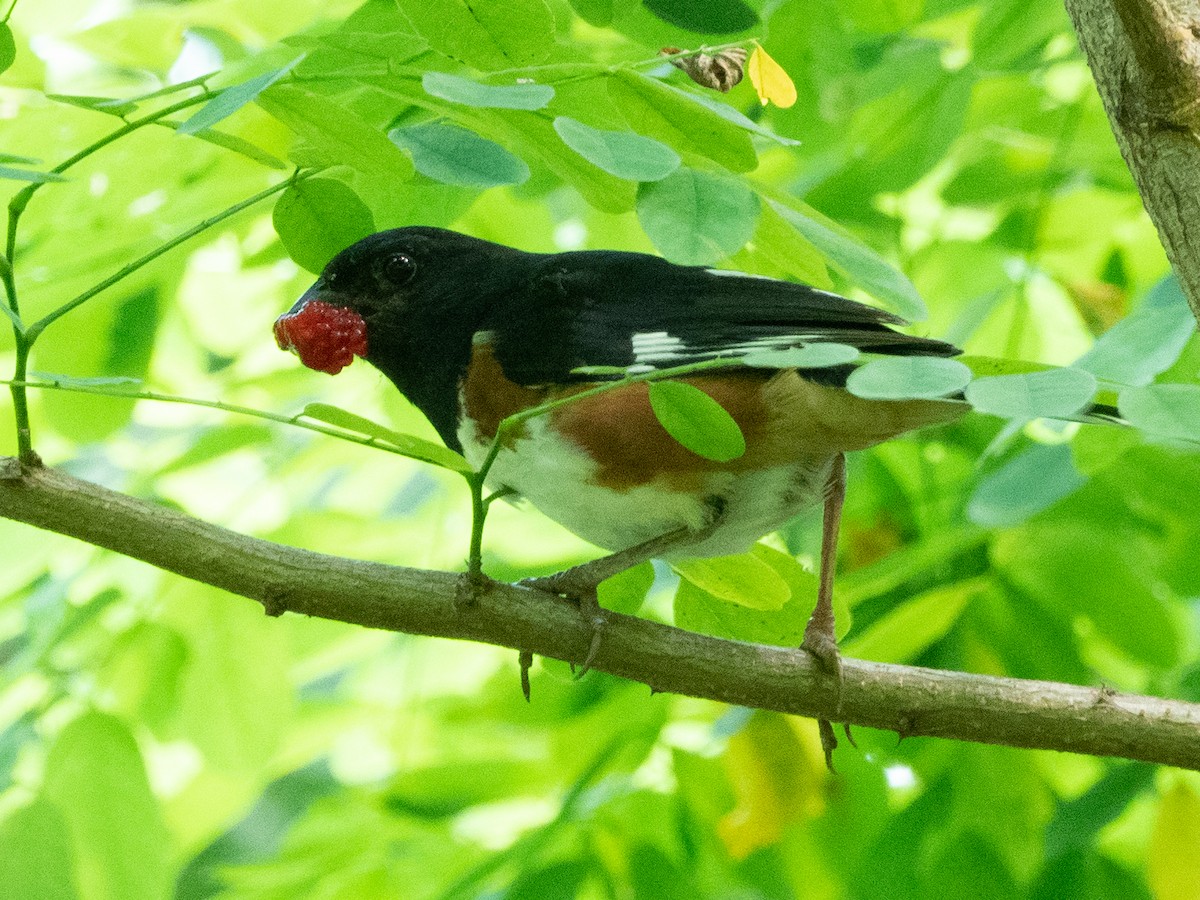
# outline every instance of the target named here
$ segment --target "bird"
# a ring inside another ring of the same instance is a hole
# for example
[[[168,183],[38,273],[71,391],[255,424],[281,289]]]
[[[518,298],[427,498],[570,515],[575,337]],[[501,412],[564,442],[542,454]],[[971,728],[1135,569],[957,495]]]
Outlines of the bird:
[[[647,383],[630,383],[563,404],[506,434],[489,470],[490,486],[518,496],[609,555],[527,584],[578,600],[597,626],[585,668],[596,653],[603,616],[595,601],[599,581],[652,557],[668,560],[737,554],[808,508],[824,507],[818,597],[802,643],[825,672],[840,680],[832,601],[837,537],[846,484],[845,455],[922,427],[953,421],[968,407],[954,399],[871,400],[845,389],[854,364],[798,368],[772,352],[824,343],[843,344],[874,355],[950,357],[961,351],[950,343],[895,330],[906,322],[889,312],[798,282],[671,262],[655,255],[607,249],[535,254],[441,228],[411,225],[371,234],[338,253],[274,328],[278,344],[310,368],[335,374],[358,357],[375,367],[426,416],[444,443],[478,468],[488,457],[502,421],[522,411],[588,391],[612,378],[719,359],[723,366],[679,379],[705,393],[727,411],[743,432],[745,452],[724,462],[700,456],[672,437],[656,417]],[[762,366],[764,355],[784,360],[778,367]]]

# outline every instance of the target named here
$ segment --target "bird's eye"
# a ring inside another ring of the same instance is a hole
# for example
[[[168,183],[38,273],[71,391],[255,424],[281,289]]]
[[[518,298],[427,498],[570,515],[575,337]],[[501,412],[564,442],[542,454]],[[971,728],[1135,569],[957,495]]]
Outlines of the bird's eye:
[[[411,257],[402,253],[395,253],[386,257],[382,262],[379,269],[381,275],[394,286],[400,286],[410,281],[416,275],[416,263]]]

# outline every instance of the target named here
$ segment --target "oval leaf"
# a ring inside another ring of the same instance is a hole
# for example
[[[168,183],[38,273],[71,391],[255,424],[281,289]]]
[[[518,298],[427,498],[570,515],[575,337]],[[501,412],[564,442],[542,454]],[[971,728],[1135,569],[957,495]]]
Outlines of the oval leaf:
[[[0,23],[0,74],[7,70],[14,63],[16,56],[16,48],[13,34],[9,25],[6,23]]]
[[[859,357],[860,351],[853,346],[832,342],[811,344],[780,350],[767,350],[748,354],[740,360],[749,367],[812,369],[823,368],[850,363]]]
[[[498,144],[459,126],[439,123],[430,123],[394,130],[388,134],[392,140],[411,152],[416,170],[429,178],[447,184],[478,187],[521,184],[528,180],[530,173],[528,166]]]
[[[784,69],[760,46],[756,46],[748,61],[747,72],[762,104],[775,103],[778,107],[786,108],[795,104],[798,95],[794,84]]]
[[[726,462],[740,457],[745,451],[745,440],[740,428],[730,414],[706,393],[696,387],[682,382],[663,381],[649,383],[649,398],[656,417],[670,435],[684,447],[702,457],[719,462]]]
[[[1029,420],[1041,417],[1066,417],[1076,414],[1085,407],[1094,395],[1097,387],[1096,377],[1089,372],[1073,368],[1063,368],[1031,373],[979,378],[967,386],[965,392],[966,399],[978,412],[1022,420]]]
[[[954,360],[934,357],[913,356],[909,357],[891,357],[873,360],[854,371],[848,378],[846,387],[852,394],[867,399],[890,400],[921,399],[937,399],[960,391],[971,381],[972,373],[967,366]]]
[[[671,261],[685,265],[709,265],[728,257],[742,248],[755,232],[759,210],[757,196],[741,182],[687,169],[680,169],[663,180],[643,183],[638,191],[637,212],[639,222],[658,250]]]
[[[311,178],[292,185],[280,197],[273,211],[273,224],[290,256],[306,270],[318,275],[337,253],[376,230],[371,212],[353,190],[342,182],[326,178]]]
[[[461,473],[473,472],[472,466],[461,455],[445,447],[415,436],[400,433],[363,417],[331,405],[320,403],[309,403],[300,415],[307,418],[314,419],[357,434],[373,438],[387,445],[401,455]]]
[[[438,72],[428,72],[422,78],[422,86],[429,95],[451,102],[471,107],[534,110],[544,108],[556,96],[552,86],[537,84],[499,85],[486,85],[469,79]]]
[[[772,566],[750,552],[731,556],[684,560],[671,564],[676,572],[690,583],[723,602],[760,610],[779,610],[791,599],[792,593],[788,584]]]
[[[627,180],[644,182],[661,180],[676,170],[680,164],[680,158],[673,150],[656,140],[628,132],[597,129],[571,118],[560,115],[552,124],[564,143],[596,166],[613,175]]]
[[[1159,436],[1200,442],[1200,385],[1168,383],[1126,388],[1119,393],[1118,407],[1120,414],[1135,426]]]

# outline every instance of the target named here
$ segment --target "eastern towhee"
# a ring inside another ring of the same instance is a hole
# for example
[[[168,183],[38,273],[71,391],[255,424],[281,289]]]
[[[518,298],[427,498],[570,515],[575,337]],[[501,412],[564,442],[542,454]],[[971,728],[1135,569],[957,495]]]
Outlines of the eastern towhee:
[[[586,389],[604,380],[587,367],[617,367],[630,373],[833,341],[876,354],[950,356],[959,352],[951,344],[894,331],[903,321],[891,314],[806,285],[745,274],[677,265],[647,254],[609,251],[532,254],[434,227],[406,227],[371,235],[336,255],[316,282],[274,326],[279,346],[295,351],[305,365],[334,375],[359,355],[380,370],[431,422],[445,443],[479,466],[504,418],[527,408]],[[673,439],[656,419],[644,382],[590,397],[529,420],[497,455],[489,480],[526,498],[550,518],[614,555],[537,582],[552,592],[593,597],[599,580],[645,559],[724,555],[742,551],[807,507],[825,502],[819,598],[803,643],[833,675],[839,672],[831,600],[838,523],[844,491],[844,452],[865,448],[909,430],[959,417],[966,404],[937,400],[880,401],[859,398],[843,388],[852,365],[812,369],[736,367],[683,379],[711,396],[732,415],[745,436],[746,453],[728,463],[703,459]]]

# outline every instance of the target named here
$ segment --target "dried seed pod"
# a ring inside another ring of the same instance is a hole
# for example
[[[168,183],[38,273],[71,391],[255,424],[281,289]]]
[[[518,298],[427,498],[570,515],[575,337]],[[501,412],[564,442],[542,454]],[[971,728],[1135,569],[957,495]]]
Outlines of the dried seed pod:
[[[693,55],[670,60],[671,64],[682,70],[696,83],[702,86],[725,93],[742,80],[748,52],[741,48],[735,47],[722,50],[714,55],[698,52]],[[681,48],[665,47],[659,52],[664,55],[672,55],[684,52]]]

